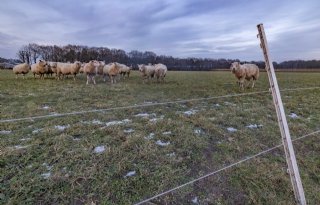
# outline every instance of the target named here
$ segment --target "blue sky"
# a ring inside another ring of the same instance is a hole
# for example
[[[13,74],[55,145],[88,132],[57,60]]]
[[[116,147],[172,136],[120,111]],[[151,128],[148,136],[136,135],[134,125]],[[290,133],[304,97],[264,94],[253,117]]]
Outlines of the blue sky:
[[[257,31],[256,25],[260,23],[264,24],[272,59],[276,61],[303,59],[303,60],[320,59],[320,0],[293,1],[285,0],[280,1],[274,0],[263,1],[259,0],[170,0],[96,0],[92,1],[84,0],[57,0],[53,1],[37,0],[2,0],[0,8],[0,57],[15,58],[18,50],[21,46],[30,43],[35,43],[49,45],[62,45],[73,44],[114,48],[119,48],[128,52],[132,50],[152,51],[158,54],[171,55],[177,57],[195,57],[226,58],[246,60],[264,60],[259,45],[259,41],[256,37]]]

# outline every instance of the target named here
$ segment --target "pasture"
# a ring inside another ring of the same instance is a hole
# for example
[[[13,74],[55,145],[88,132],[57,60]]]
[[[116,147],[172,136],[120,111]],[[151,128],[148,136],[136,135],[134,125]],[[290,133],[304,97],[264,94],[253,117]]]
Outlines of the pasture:
[[[169,71],[164,84],[152,83],[143,84],[138,72],[134,70],[129,79],[120,80],[117,84],[103,83],[102,78],[97,77],[97,85],[86,85],[86,77],[79,75],[76,81],[71,78],[60,81],[53,79],[34,79],[30,73],[24,81],[21,77],[17,81],[12,71],[0,70],[0,108],[1,112],[0,133],[0,185],[0,204],[133,204],[212,172],[282,143],[271,95],[268,91],[269,86],[266,73],[262,73],[254,89],[239,90],[234,76],[229,72],[177,72]],[[149,204],[295,204],[290,179],[287,173],[284,151],[281,147],[242,163],[153,200]],[[277,73],[278,80],[292,138],[295,139],[320,129],[320,73]],[[293,142],[295,149],[301,176],[308,204],[318,204],[320,200],[320,134],[318,133]],[[22,119],[34,116],[45,116],[40,118]],[[21,119],[21,120],[4,122],[8,119]]]

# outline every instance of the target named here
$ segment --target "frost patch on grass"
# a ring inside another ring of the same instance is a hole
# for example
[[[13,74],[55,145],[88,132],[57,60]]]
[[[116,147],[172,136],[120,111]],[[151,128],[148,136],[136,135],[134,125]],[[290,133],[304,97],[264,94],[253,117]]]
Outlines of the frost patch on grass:
[[[199,135],[204,134],[204,132],[201,128],[197,128],[194,130],[194,134]]]
[[[250,124],[247,126],[246,127],[251,129],[255,129],[263,127],[263,125],[259,124]]]
[[[212,106],[216,107],[220,107],[220,104],[217,103]]]
[[[194,109],[190,110],[184,112],[182,113],[188,116],[190,116],[196,114],[197,110],[192,110]]]
[[[195,197],[191,200],[193,204],[199,204],[198,201],[198,197],[197,196]]]
[[[150,116],[156,117],[155,116],[157,115],[154,113],[150,114],[146,113],[140,113],[133,116],[137,117],[148,118]]]
[[[101,153],[105,151],[105,146],[98,146],[94,148],[94,153]]]
[[[81,121],[81,123],[85,124],[89,124],[100,125],[104,123],[99,120],[93,119],[95,120],[89,121]]]
[[[36,134],[42,131],[44,129],[42,128],[38,128],[40,129],[36,129],[32,131],[32,134]]]
[[[228,127],[227,130],[230,132],[236,132],[238,130],[232,127]]]
[[[132,176],[136,175],[136,171],[131,171],[127,173],[124,177],[124,178],[128,177],[132,177]]]
[[[300,117],[296,114],[292,112],[293,113],[289,113],[291,114],[287,116],[291,117],[289,118],[295,119]]]
[[[154,133],[150,133],[148,136],[144,137],[145,139],[149,140],[154,138],[155,134]]]
[[[45,178],[43,179],[47,179],[52,175],[50,174],[52,173],[49,172],[41,174],[41,177]]]
[[[162,146],[166,146],[170,145],[170,142],[164,142],[160,140],[157,140],[156,143],[157,145]]]
[[[134,132],[134,129],[131,128],[123,130],[124,133],[130,133]]]
[[[12,131],[10,130],[2,130],[1,129],[0,134],[5,135],[12,133]]]
[[[158,118],[153,118],[149,120],[149,121],[154,123],[160,120],[163,120],[164,119],[164,115],[163,115]]]
[[[166,156],[171,157],[172,157],[176,156],[175,152],[170,153],[166,154]]]
[[[121,121],[111,121],[106,123],[107,128],[109,126],[120,125],[125,124],[131,122],[131,120],[127,119],[125,119]]]
[[[58,125],[54,126],[56,130],[57,128],[59,131],[63,131],[71,126],[69,124],[64,126],[62,125]]]
[[[20,141],[27,141],[31,139],[32,138],[24,138],[20,139]]]
[[[236,104],[228,102],[227,100],[226,102],[224,102],[225,105],[236,106]]]
[[[171,131],[167,131],[162,133],[164,135],[171,135],[173,133]]]
[[[50,108],[50,107],[46,105],[45,105],[41,108],[45,110],[51,109]]]
[[[29,147],[29,145],[24,146],[20,145],[15,145],[14,148],[17,149],[23,149]]]

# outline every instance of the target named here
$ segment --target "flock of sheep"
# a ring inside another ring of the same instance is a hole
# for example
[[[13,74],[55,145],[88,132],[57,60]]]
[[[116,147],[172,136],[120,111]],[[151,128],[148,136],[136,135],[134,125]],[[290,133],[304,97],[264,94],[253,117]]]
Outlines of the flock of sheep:
[[[116,76],[129,77],[131,69],[133,68],[116,62],[106,64],[102,61],[91,60],[87,63],[81,63],[77,61],[73,63],[49,62],[40,59],[37,63],[30,65],[26,63],[16,65],[13,69],[13,73],[16,74],[17,79],[19,74],[23,74],[23,79],[27,73],[31,70],[34,76],[39,75],[40,79],[44,77],[45,73],[48,77],[48,75],[56,74],[56,79],[62,79],[69,75],[73,75],[74,81],[77,73],[83,73],[87,76],[87,80],[86,84],[92,83],[96,84],[95,80],[95,76],[98,75],[103,76],[104,81],[106,81],[106,77],[108,76],[112,84],[116,82]],[[146,65],[142,64],[138,66],[143,78],[143,82],[152,78],[156,78],[159,83],[159,81],[163,82],[167,72],[167,68],[164,64]]]
[[[55,73],[57,79],[63,79],[67,75],[73,75],[74,80],[78,73],[82,73],[86,74],[87,78],[86,84],[89,84],[91,80],[96,85],[95,78],[96,75],[102,75],[105,82],[108,75],[112,84],[116,82],[116,75],[125,76],[129,77],[132,67],[129,67],[123,64],[117,63],[117,62],[106,64],[102,61],[91,60],[87,63],[81,63],[77,61],[73,63],[47,62],[40,59],[37,63],[30,65],[26,63],[16,65],[13,69],[14,75],[15,73],[17,78],[20,73],[24,76],[31,70],[34,76],[38,75],[43,79],[45,74],[49,75],[50,74]],[[259,78],[259,69],[257,65],[253,64],[242,64],[242,65],[238,62],[233,62],[230,67],[232,73],[236,76],[238,84],[243,91],[244,87],[244,81],[246,80],[250,82],[252,79],[252,89],[255,85],[255,81]],[[146,65],[142,64],[138,64],[139,70],[142,74],[143,82],[148,81],[152,78],[156,78],[158,82],[163,82],[167,72],[167,68],[164,64]]]

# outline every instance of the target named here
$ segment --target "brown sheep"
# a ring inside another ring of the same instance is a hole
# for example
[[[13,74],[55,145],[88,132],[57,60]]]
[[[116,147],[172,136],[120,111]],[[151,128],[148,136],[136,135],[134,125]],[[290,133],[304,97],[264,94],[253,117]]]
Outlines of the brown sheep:
[[[233,62],[230,67],[231,71],[236,77],[238,79],[238,83],[241,89],[243,90],[244,88],[244,80],[246,80],[250,82],[251,78],[253,80],[252,83],[252,89],[255,85],[255,81],[259,78],[259,69],[257,65],[253,64],[244,64],[242,65],[238,62]]]

